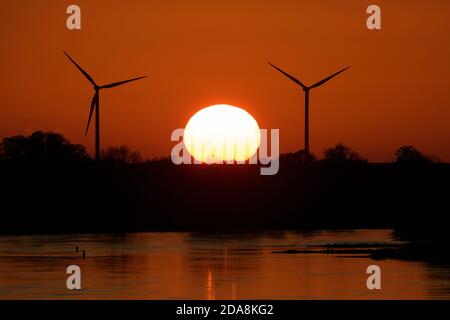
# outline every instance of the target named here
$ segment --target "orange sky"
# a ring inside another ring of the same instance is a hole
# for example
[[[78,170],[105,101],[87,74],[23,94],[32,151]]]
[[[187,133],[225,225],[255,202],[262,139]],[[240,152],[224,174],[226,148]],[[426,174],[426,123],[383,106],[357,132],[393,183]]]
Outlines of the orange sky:
[[[372,161],[391,160],[396,147],[410,143],[425,152],[450,162],[450,41],[450,2],[446,0],[422,1],[415,0],[375,1],[382,9],[382,31],[370,31],[365,27],[367,1],[310,0],[282,1],[215,1],[79,0],[75,1],[1,0],[0,5],[1,33],[0,67],[0,136],[31,133],[36,128],[63,132],[72,142],[85,144],[93,151],[93,130],[86,140],[84,134],[92,92],[91,86],[64,56],[61,51],[66,49],[100,83],[107,83],[142,75],[150,78],[101,93],[103,146],[125,144],[140,151],[145,157],[168,156],[172,147],[170,136],[173,129],[185,126],[190,116],[203,107],[213,104],[226,103],[245,108],[255,117],[261,128],[280,128],[281,152],[290,152],[303,148],[303,92],[267,65],[268,60],[286,69],[308,85],[348,65],[352,65],[351,69],[311,93],[311,150],[319,156],[325,148],[342,141]],[[82,8],[82,31],[69,31],[66,27],[66,7],[74,2]]]

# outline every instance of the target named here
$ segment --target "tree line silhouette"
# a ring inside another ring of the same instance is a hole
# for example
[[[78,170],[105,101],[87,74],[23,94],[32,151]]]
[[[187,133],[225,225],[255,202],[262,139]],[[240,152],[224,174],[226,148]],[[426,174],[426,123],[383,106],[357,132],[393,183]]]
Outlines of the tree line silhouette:
[[[61,134],[52,132],[37,131],[28,136],[18,135],[4,138],[0,145],[0,160],[50,162],[85,161],[92,160],[83,145],[73,144]],[[144,160],[138,151],[134,151],[126,146],[117,146],[119,147],[109,146],[106,150],[102,150],[102,159],[109,161],[114,161],[133,164],[138,163]]]
[[[83,161],[92,160],[86,149],[83,145],[73,144],[60,133],[50,132],[36,131],[29,136],[18,135],[4,138],[0,145],[0,160],[29,161],[47,161],[51,162],[66,161]],[[127,146],[110,146],[105,150],[101,150],[102,159],[109,161],[114,161],[131,164],[136,164],[150,161],[143,158],[137,150],[133,151]],[[322,161],[328,163],[338,163],[360,162],[368,163],[367,159],[362,158],[358,153],[341,143],[339,143],[334,146],[325,150]],[[399,148],[395,153],[395,163],[404,164],[423,164],[435,162],[441,162],[438,159],[424,155],[413,146],[406,145]],[[307,160],[304,151],[301,150],[297,152],[281,155],[281,158],[302,161],[317,161],[317,159],[312,153]]]
[[[218,166],[214,165],[173,165],[169,158],[146,160],[128,147],[110,147],[102,152],[103,161],[94,161],[83,146],[72,143],[59,133],[37,131],[28,136],[15,136],[4,138],[0,145],[1,204],[0,233],[121,232],[179,230],[193,231],[286,229],[291,230],[353,228],[394,228],[398,237],[448,242],[443,221],[450,210],[448,201],[450,166],[422,153],[412,146],[402,146],[396,152],[394,161],[386,163],[371,163],[341,143],[324,151],[323,159],[318,160],[312,156],[306,157],[303,151],[280,155],[280,172],[274,176],[260,176],[259,165]]]

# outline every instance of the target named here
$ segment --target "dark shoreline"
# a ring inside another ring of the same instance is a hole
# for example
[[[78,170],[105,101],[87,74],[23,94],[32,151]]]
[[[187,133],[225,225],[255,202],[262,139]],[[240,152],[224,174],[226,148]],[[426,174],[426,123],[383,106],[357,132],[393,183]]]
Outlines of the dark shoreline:
[[[309,247],[305,247],[298,249],[291,249],[276,251],[272,252],[275,254],[316,254],[347,255],[360,255],[363,257],[369,257],[375,260],[383,260],[390,259],[414,261],[421,261],[445,264],[450,264],[450,256],[445,254],[448,248],[447,245],[431,242],[424,242],[412,241],[412,242],[381,244],[338,244]]]
[[[0,234],[123,233],[153,231],[172,231],[201,232],[283,230],[394,229],[397,237],[413,240],[429,240],[448,243],[444,221],[450,206],[447,196],[450,192],[450,164],[399,165],[394,163],[377,164],[362,162],[327,163],[320,161],[307,162],[283,155],[280,162],[280,172],[274,176],[260,176],[258,165],[220,166],[175,166],[167,159],[131,165],[123,163],[105,161],[98,163],[92,161],[68,162],[21,162],[0,160],[0,200],[2,204]]]

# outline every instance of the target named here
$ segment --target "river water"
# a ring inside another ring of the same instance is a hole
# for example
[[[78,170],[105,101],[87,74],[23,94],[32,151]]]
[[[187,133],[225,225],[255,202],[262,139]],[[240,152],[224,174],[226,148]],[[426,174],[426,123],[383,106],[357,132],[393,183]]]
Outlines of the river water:
[[[0,236],[0,299],[450,299],[450,266],[417,261],[404,261],[392,259],[375,261],[367,254],[327,254],[319,253],[297,254],[281,254],[276,251],[328,244],[393,243],[390,230],[354,230],[350,231],[290,232],[216,234],[180,233],[139,233],[118,235],[108,234],[10,236]],[[81,269],[81,280],[82,290],[68,290],[66,286],[67,275],[66,270],[69,265],[78,265]],[[367,290],[367,266],[375,264],[381,267],[381,290]],[[86,259],[81,258],[83,249],[86,253]]]

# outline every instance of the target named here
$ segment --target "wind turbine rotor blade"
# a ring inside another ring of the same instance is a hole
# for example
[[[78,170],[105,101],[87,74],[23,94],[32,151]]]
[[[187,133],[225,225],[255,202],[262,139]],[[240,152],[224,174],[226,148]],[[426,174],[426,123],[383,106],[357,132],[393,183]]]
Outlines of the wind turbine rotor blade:
[[[105,85],[100,87],[102,89],[108,88],[112,88],[118,86],[131,82],[139,80],[147,77],[148,76],[144,76],[136,78],[135,78],[123,81],[113,83]]]
[[[92,77],[84,70],[64,51],[63,52],[67,57],[79,70],[95,87],[96,85],[96,84]]]
[[[324,79],[318,82],[310,87],[311,89],[314,88],[318,87],[322,85],[333,78],[339,74],[343,72],[349,68],[351,67],[349,66],[345,68]]]
[[[98,102],[98,90],[94,95],[93,99],[92,99],[90,111],[88,120],[87,127],[85,134],[85,136],[87,136],[90,124],[92,118],[93,112]]]
[[[307,89],[307,85],[306,87],[301,81],[287,73],[281,69],[269,62],[267,63],[270,65],[278,71],[294,82],[299,85],[304,89]]]

